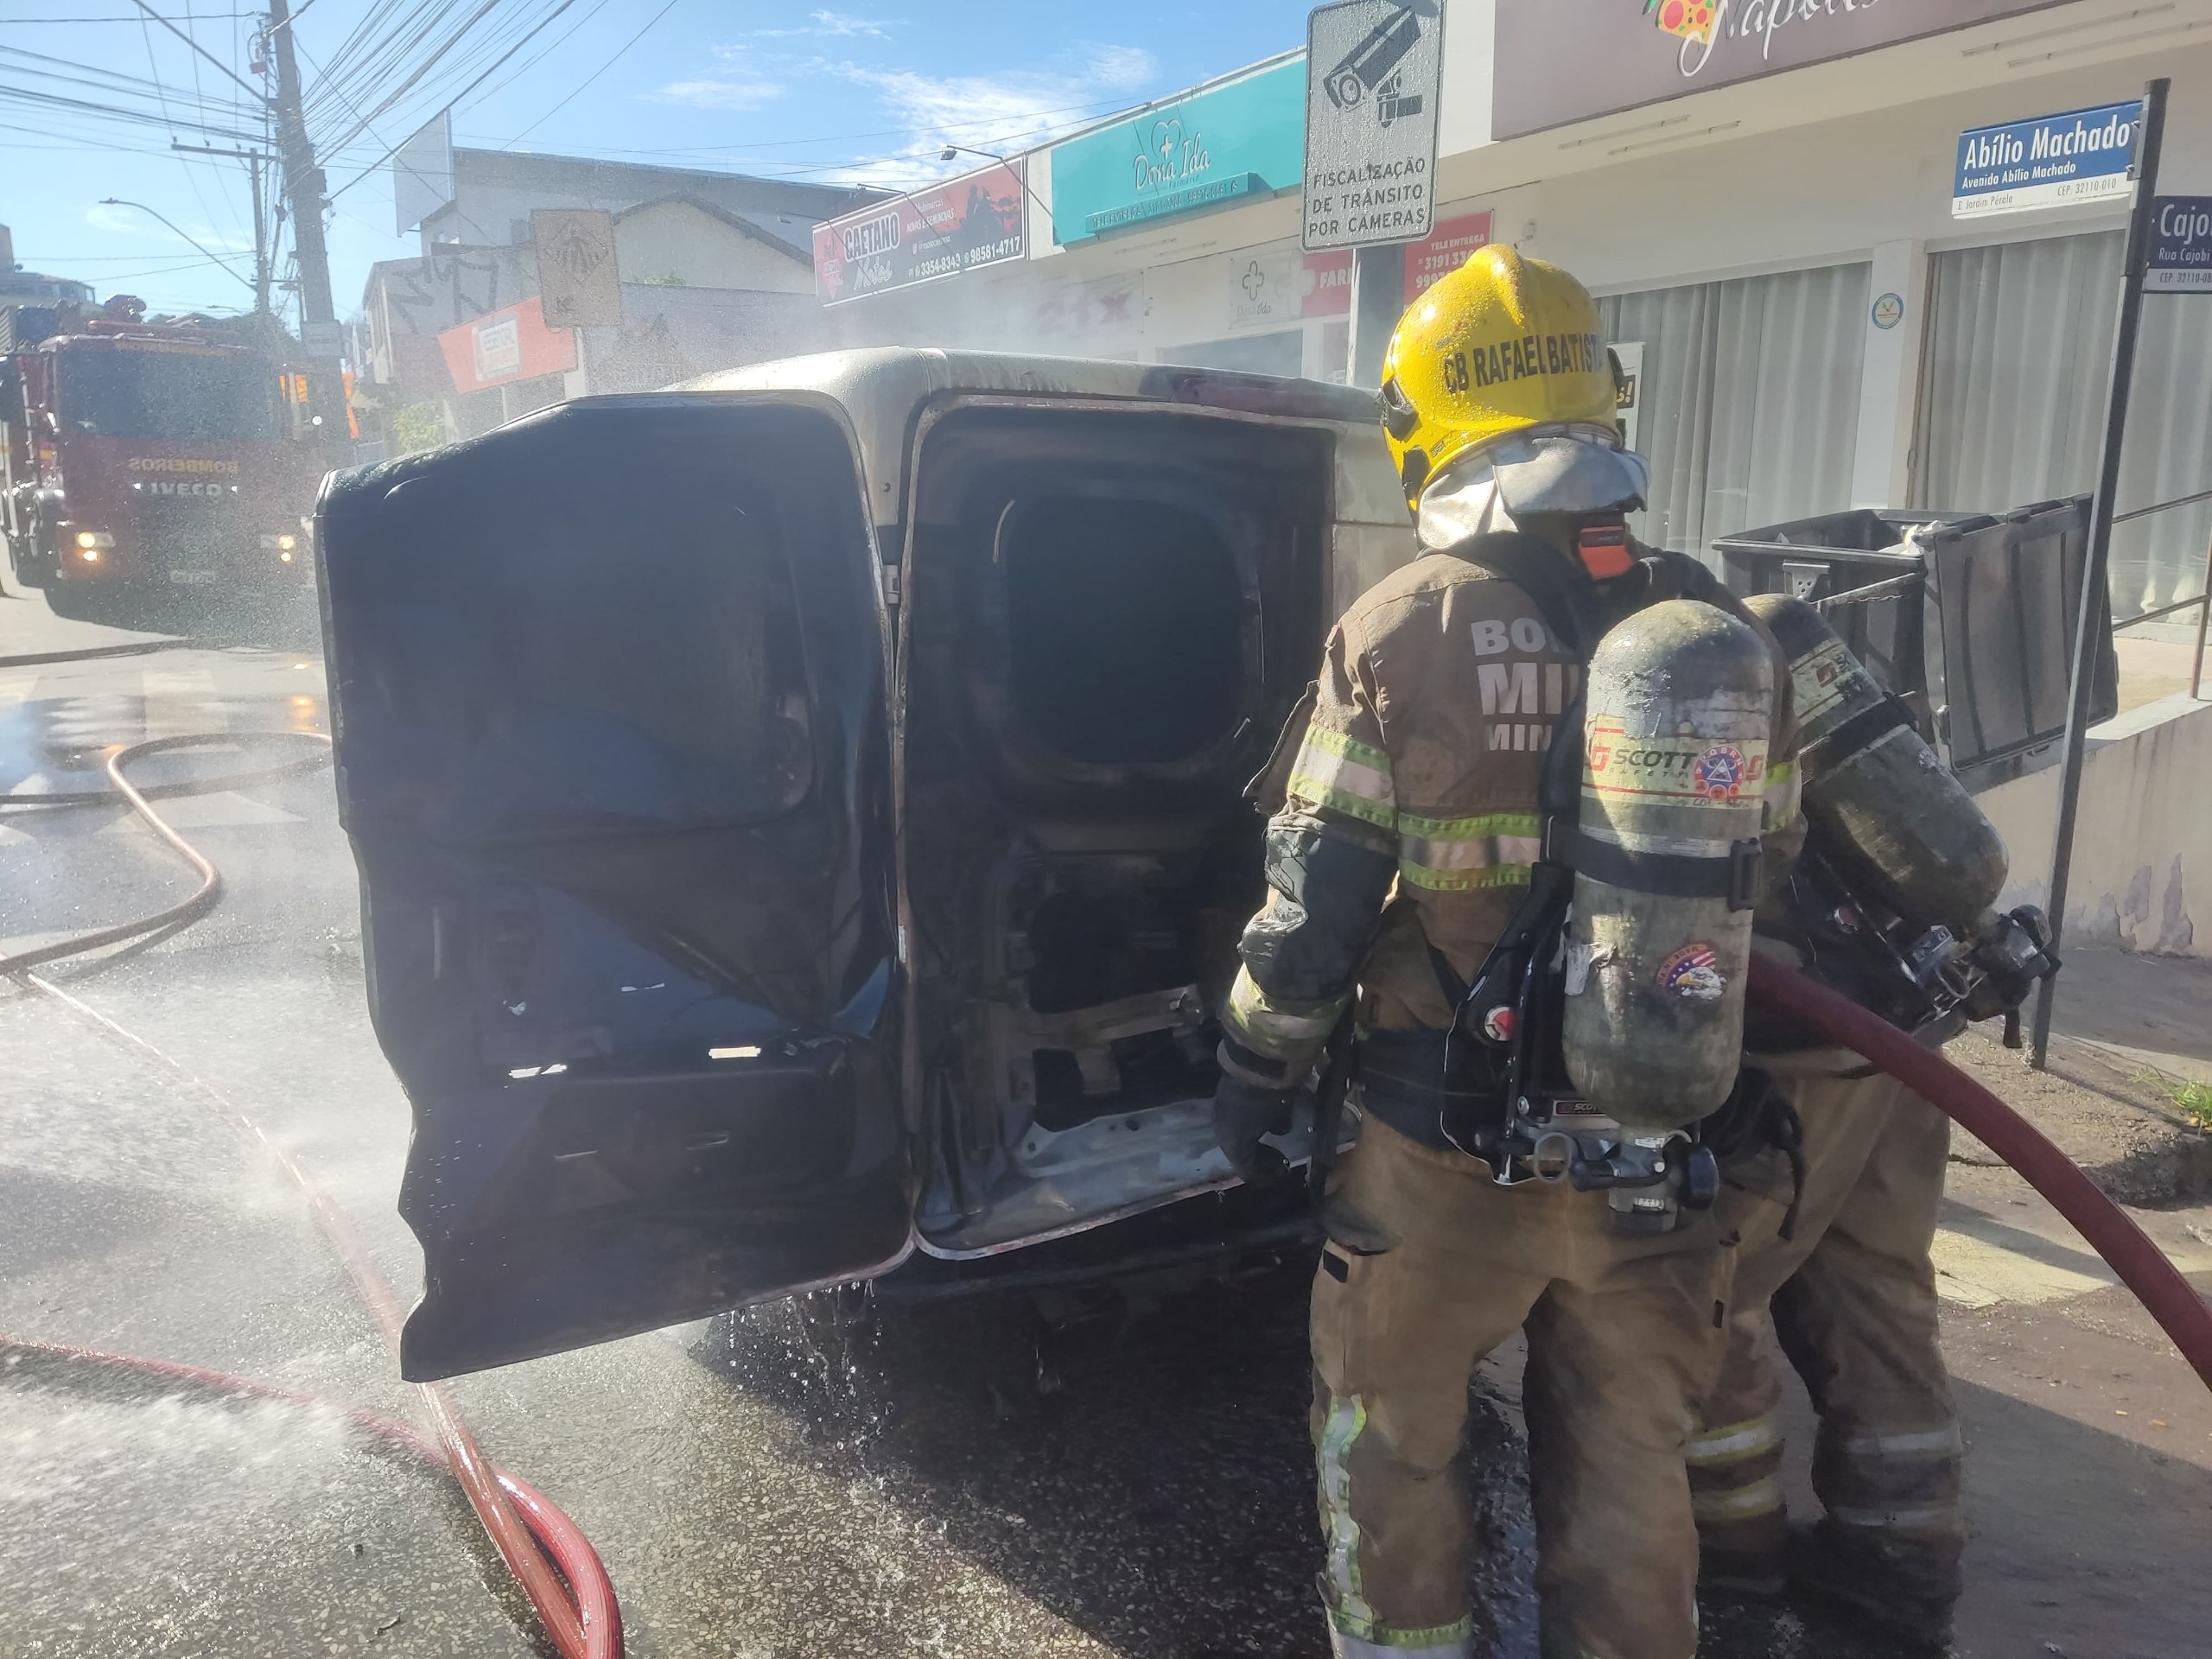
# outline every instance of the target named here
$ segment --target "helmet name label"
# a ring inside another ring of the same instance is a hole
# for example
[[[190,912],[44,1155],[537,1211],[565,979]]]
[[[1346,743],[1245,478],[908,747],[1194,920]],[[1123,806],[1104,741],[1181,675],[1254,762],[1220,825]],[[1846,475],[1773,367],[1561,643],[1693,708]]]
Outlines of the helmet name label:
[[[1463,353],[1455,350],[1445,359],[1444,376],[1447,390],[1481,388],[1535,377],[1611,372],[1604,342],[1597,334],[1553,334],[1522,336]]]

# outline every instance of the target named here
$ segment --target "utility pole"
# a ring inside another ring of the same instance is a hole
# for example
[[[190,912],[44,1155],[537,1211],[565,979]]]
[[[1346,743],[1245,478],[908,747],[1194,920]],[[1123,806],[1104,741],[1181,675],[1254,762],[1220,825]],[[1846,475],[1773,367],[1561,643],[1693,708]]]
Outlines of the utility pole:
[[[274,107],[301,284],[302,334],[313,351],[318,324],[330,325],[335,322],[323,229],[325,175],[317,165],[302,113],[301,89],[288,0],[269,0],[269,32],[276,72],[276,92]]]
[[[288,0],[269,0],[268,37],[274,49],[277,90],[274,107],[286,195],[290,204],[302,315],[302,339],[308,361],[313,412],[326,431],[334,436],[345,431],[342,382],[336,360],[340,353],[323,228],[326,178],[316,162],[302,116],[301,88]]]
[[[271,264],[269,254],[269,231],[264,193],[263,164],[271,158],[258,150],[186,144],[172,139],[171,150],[230,156],[245,161],[249,165],[255,248],[255,276],[256,314],[265,315],[270,314]]]
[[[262,168],[264,157],[257,153],[250,153],[246,157],[249,165],[256,260],[256,313],[266,316],[270,312],[271,274],[264,197]]]

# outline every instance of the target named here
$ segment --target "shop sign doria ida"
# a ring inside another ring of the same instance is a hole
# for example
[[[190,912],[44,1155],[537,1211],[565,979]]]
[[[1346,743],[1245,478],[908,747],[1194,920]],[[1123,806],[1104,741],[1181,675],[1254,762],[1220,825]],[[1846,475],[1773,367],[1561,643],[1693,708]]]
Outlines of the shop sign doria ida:
[[[1082,242],[1128,227],[1246,198],[1262,197],[1299,185],[1303,162],[1305,76],[1302,60],[1290,58],[1125,116],[1057,146],[1051,154],[1054,238],[1063,245]]]

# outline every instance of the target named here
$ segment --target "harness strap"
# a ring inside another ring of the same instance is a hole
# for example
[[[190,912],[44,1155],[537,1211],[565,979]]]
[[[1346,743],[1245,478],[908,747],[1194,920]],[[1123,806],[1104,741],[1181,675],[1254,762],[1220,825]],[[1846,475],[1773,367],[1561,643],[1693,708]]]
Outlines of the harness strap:
[[[1588,576],[1542,542],[1522,532],[1489,532],[1471,537],[1451,550],[1454,555],[1519,588],[1536,607],[1547,626],[1586,665],[1605,630],[1602,599]]]
[[[1762,890],[1763,849],[1759,838],[1749,837],[1734,842],[1726,855],[1639,853],[1576,829],[1568,832],[1567,861],[1576,871],[1629,891],[1673,897],[1726,899],[1732,911],[1755,908]]]
[[[1819,776],[1835,758],[1853,753],[1892,731],[1916,727],[1909,709],[1893,695],[1850,716],[1819,739],[1801,747],[1799,762],[1808,778]]]

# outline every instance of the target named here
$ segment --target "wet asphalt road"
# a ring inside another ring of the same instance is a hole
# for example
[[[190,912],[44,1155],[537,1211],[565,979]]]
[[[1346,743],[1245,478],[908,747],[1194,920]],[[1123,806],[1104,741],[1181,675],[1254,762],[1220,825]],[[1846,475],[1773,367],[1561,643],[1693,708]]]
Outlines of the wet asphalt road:
[[[1294,1272],[1044,1334],[1028,1307],[998,1303],[852,1317],[785,1304],[459,1381],[454,1393],[490,1456],[551,1494],[595,1541],[621,1596],[634,1655],[815,1659],[817,1656],[1318,1656],[1300,1277]],[[174,802],[169,815],[230,879],[222,908],[182,935],[50,979],[142,1039],[134,1045],[29,988],[0,983],[0,1334],[179,1360],[405,1418],[411,1402],[359,1300],[293,1191],[219,1109],[240,1108],[315,1174],[406,1294],[420,1275],[412,1241],[392,1211],[408,1114],[366,1026],[353,872],[323,772]],[[465,1506],[445,1479],[364,1440],[334,1414],[130,1377],[0,1346],[0,1656],[524,1655],[540,1651]],[[2204,1559],[2212,1410],[2117,1296],[2076,1319],[2001,1306],[1955,1325],[1976,1478],[1976,1579],[1963,1652],[2164,1659],[2212,1646]],[[0,790],[91,786],[103,747],[169,732],[320,727],[323,683],[309,632],[295,618],[240,645],[0,671]],[[118,807],[0,816],[0,949],[156,908],[189,888],[181,866]],[[1482,1590],[1500,1656],[1534,1659],[1530,1546],[1510,1356],[1478,1381],[1472,1435],[1492,1567]],[[1890,1649],[1817,1614],[1713,1610],[1706,1653],[1879,1658]],[[58,646],[36,600],[2,599],[0,655]],[[2102,1421],[2118,1386],[2137,1408],[2126,1433]],[[221,753],[175,761],[199,774],[244,763]]]

